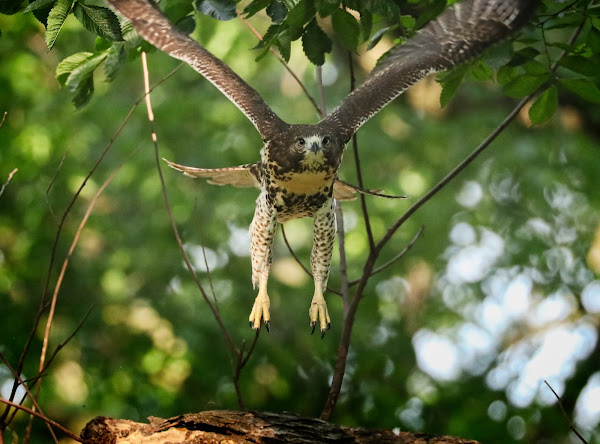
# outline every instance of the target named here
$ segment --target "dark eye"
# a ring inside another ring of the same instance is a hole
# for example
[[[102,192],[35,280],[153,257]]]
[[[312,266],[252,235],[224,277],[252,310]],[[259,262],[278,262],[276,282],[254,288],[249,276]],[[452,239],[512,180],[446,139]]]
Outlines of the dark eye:
[[[322,141],[322,145],[324,146],[329,144],[330,140],[330,138],[328,137],[324,137]]]
[[[299,146],[303,146],[305,143],[305,139],[301,138],[299,138],[297,139],[297,143]]]

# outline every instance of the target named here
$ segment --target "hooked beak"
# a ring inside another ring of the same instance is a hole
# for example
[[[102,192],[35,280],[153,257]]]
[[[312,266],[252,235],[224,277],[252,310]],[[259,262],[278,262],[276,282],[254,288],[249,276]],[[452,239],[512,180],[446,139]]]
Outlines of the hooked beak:
[[[310,151],[316,154],[320,149],[319,145],[315,142],[314,141],[310,147]]]

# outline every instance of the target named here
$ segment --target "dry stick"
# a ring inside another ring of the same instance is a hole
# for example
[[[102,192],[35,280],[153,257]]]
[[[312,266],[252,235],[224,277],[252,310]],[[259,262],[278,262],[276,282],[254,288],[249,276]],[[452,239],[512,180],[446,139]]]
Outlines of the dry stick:
[[[146,52],[142,52],[142,61],[144,80],[146,106],[152,134],[152,140],[154,145],[155,159],[160,180],[163,197],[171,226],[181,253],[188,269],[201,293],[202,297],[208,305],[214,316],[228,344],[234,353],[239,357],[240,351],[234,343],[221,317],[220,313],[211,302],[200,281],[183,246],[183,243],[174,219],[169,199],[166,190],[166,186],[162,172],[158,147],[158,141],[154,126],[154,117],[150,100],[149,81],[146,56]]]
[[[29,389],[25,383],[12,367],[4,355],[0,351],[0,358],[4,363],[13,375],[13,376],[19,383],[24,389],[32,401],[35,407],[40,413],[43,417],[45,415],[37,402],[31,393]],[[58,440],[51,425],[47,422],[46,424],[55,444],[58,444]],[[0,426],[0,434],[3,432],[4,428]],[[13,411],[18,412],[18,408]],[[8,423],[12,422],[9,419]],[[20,402],[22,403],[24,399]]]
[[[125,126],[134,111],[144,98],[142,97],[134,104],[125,118],[119,127],[111,138],[95,164],[89,172],[67,207],[58,225],[57,230],[51,251],[51,255],[44,288],[40,302],[40,306],[33,325],[21,354],[17,368],[17,373],[21,374],[25,360],[43,313],[46,308],[46,301],[50,280],[59,240],[65,220],[70,211],[86,183],[102,161],[108,151]],[[162,79],[153,86],[152,90],[157,87],[173,75],[184,64],[181,63]],[[11,391],[10,400],[14,399],[17,387],[15,382]],[[29,440],[29,434],[31,430],[31,421],[30,421],[25,439],[26,444]],[[0,419],[0,424],[4,421],[8,413],[8,407]],[[42,351],[45,357],[46,349]],[[40,360],[43,360],[41,356]]]
[[[7,114],[6,110],[3,115],[2,120],[0,122],[0,127],[1,129],[5,121]]]
[[[62,348],[66,346],[82,327],[90,313],[93,307],[93,305],[84,316],[80,322],[74,330],[63,342],[58,345],[53,353],[47,361],[43,370],[34,377],[27,380],[27,382],[36,382],[44,376],[46,371],[50,366],[54,359],[58,354]],[[29,395],[37,409],[37,407],[35,399],[27,389],[26,394],[22,398],[20,404],[24,404],[23,403],[28,395]],[[12,414],[5,423],[9,424],[13,421],[15,416],[16,416],[17,410],[14,410]]]
[[[555,391],[545,379],[544,382],[552,392],[555,396],[558,402],[558,404],[563,415],[567,421],[569,425],[569,427],[583,443],[588,444],[588,443],[580,434],[576,429],[570,419],[565,410],[561,399]]]
[[[299,85],[303,91],[303,92],[312,104],[321,118],[325,116],[315,100],[310,94],[303,83],[297,75],[293,71],[285,60],[271,47],[269,47],[269,51],[282,63],[285,69],[286,69]],[[251,25],[247,19],[243,17],[240,13],[236,11],[237,14],[240,19],[261,42],[263,39],[260,33]]]
[[[14,175],[18,170],[18,168],[16,168],[12,170],[8,177],[6,181],[0,189],[0,196],[1,196],[12,179]]]
[[[0,403],[3,403],[10,407],[13,407],[25,411],[31,415],[43,420],[47,423],[58,429],[73,440],[83,443],[87,443],[88,441],[83,439],[58,423],[42,415],[34,410],[28,408],[5,399],[0,397]]]
[[[540,86],[533,92],[520,101],[499,126],[466,158],[427,193],[407,210],[387,231],[383,237],[370,252],[366,262],[345,322],[336,362],[333,378],[330,388],[330,392],[321,415],[321,419],[330,420],[339,396],[344,376],[353,323],[359,303],[364,295],[364,290],[369,279],[372,275],[374,266],[379,253],[402,224],[413,214],[463,170],[497,138],[515,118],[524,106],[532,99],[551,85],[553,81],[548,81]],[[568,45],[573,45],[585,25],[585,18],[568,41]],[[551,74],[557,70],[559,61],[568,53],[565,49],[551,67]]]

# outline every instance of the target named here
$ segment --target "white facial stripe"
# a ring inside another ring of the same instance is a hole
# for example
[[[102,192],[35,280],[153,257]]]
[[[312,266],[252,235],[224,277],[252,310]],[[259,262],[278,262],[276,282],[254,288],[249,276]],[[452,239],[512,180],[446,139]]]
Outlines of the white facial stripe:
[[[304,138],[306,145],[304,145],[308,147],[312,146],[313,143],[317,143],[317,145],[321,146],[322,144],[322,137],[318,135],[312,135]]]

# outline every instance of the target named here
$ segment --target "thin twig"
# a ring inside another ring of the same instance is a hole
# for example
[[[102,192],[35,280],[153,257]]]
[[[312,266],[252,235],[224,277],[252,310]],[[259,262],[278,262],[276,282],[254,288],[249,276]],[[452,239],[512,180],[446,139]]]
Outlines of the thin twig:
[[[25,411],[25,412],[42,420],[56,428],[75,441],[83,443],[87,443],[88,441],[83,439],[58,423],[52,420],[33,410],[0,397],[0,402],[12,407]]]
[[[558,402],[558,404],[563,415],[567,421],[569,425],[569,427],[584,444],[588,444],[588,443],[580,434],[576,429],[570,419],[566,411],[565,410],[561,399],[555,391],[547,381],[548,380],[544,380],[544,382],[552,392],[556,398]]]
[[[16,168],[12,170],[8,177],[6,181],[0,189],[0,196],[4,193],[5,189],[8,185],[12,179],[14,175],[18,170],[18,168]]]
[[[61,159],[53,177],[50,182],[46,190],[45,195],[46,203],[55,222],[58,226],[59,223],[53,210],[49,200],[49,194],[51,189],[61,170],[65,160],[70,151],[72,143],[71,141],[67,147]]]
[[[395,256],[387,262],[380,266],[376,268],[371,272],[370,276],[372,276],[379,273],[387,268],[392,265],[404,256],[414,245],[424,232],[424,227],[422,226],[405,247]],[[349,282],[349,286],[351,287],[359,283],[360,278],[353,280]]]
[[[7,116],[7,112],[6,110],[3,114],[2,120],[0,122],[0,127],[1,129],[3,125]]]
[[[347,261],[345,247],[345,240],[344,221],[342,207],[340,202],[336,200],[335,205],[336,226],[338,241],[338,245],[340,261],[340,270],[341,290],[344,318],[345,319],[347,310],[350,302],[348,277],[347,270]]]
[[[322,117],[326,115],[326,100],[325,91],[323,86],[322,71],[322,65],[316,65],[316,76],[320,102],[320,116]]]
[[[187,267],[203,298],[208,305],[226,340],[231,349],[237,356],[240,352],[229,333],[221,317],[220,313],[211,302],[200,281],[192,265],[188,255],[183,245],[172,211],[170,201],[167,194],[165,181],[162,172],[158,146],[158,141],[154,124],[154,117],[150,98],[149,81],[146,56],[145,52],[142,52],[142,62],[144,78],[144,82],[146,106],[151,130],[151,135],[154,147],[155,155],[155,160],[161,185],[161,189],[167,212],[172,229],[176,239],[177,244],[186,264]]]
[[[321,109],[315,100],[308,91],[302,81],[293,71],[289,66],[287,62],[271,47],[269,47],[269,52],[275,56],[294,79],[302,89],[305,95],[311,103],[319,115],[320,119],[324,117],[324,115],[321,110]],[[252,25],[252,24],[237,11],[238,16],[241,20],[256,37],[261,41],[263,40],[261,35]]]
[[[45,416],[45,415],[36,400],[31,393],[29,389],[18,373],[13,369],[9,362],[4,355],[0,351],[0,358],[11,372],[13,376],[25,390],[26,394],[31,400],[36,409],[40,412],[41,415]],[[47,422],[46,424],[55,444],[58,444],[58,440],[51,425]],[[17,408],[13,411],[18,412]],[[4,429],[0,430],[0,435],[3,430]],[[20,402],[23,403],[24,399]]]

